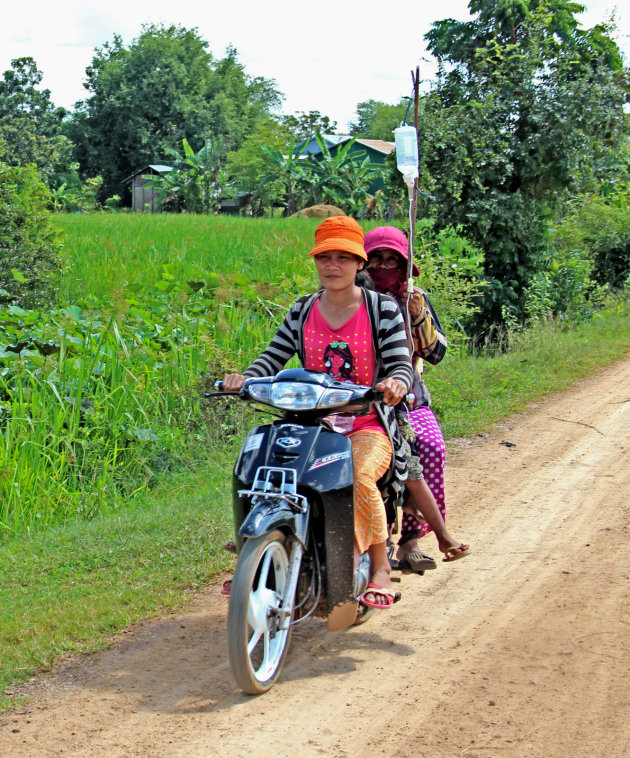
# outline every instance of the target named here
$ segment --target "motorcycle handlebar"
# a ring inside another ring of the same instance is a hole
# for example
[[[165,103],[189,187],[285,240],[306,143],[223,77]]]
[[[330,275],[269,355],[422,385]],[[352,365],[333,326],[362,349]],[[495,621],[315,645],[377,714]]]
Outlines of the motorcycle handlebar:
[[[223,380],[217,380],[214,384],[216,392],[208,392],[204,393],[204,398],[208,398],[220,396],[241,396],[241,390],[233,391],[225,391],[223,388]]]
[[[408,404],[413,404],[416,398],[415,394],[411,393],[407,393],[404,397],[400,402],[404,402]],[[384,397],[384,392],[373,391],[373,395],[372,399],[375,401],[382,401]]]
[[[204,393],[204,397],[207,398],[212,397],[219,394],[240,396],[241,391],[227,392],[223,390],[223,380],[216,380],[214,385],[217,392],[213,393],[212,392]],[[409,404],[415,403],[415,396],[413,393],[409,393],[404,397],[403,401]],[[373,399],[376,401],[382,401],[384,397],[384,393],[382,392],[373,391]]]

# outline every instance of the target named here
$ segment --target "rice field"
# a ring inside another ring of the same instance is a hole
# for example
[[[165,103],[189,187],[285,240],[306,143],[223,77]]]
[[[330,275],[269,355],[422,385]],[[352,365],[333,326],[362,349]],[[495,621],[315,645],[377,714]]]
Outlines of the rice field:
[[[202,392],[227,370],[241,367],[266,344],[293,298],[315,286],[304,261],[316,222],[240,219],[217,217],[120,215],[72,215],[55,217],[66,238],[65,251],[68,269],[60,283],[59,306],[46,312],[27,311],[12,305],[0,310],[0,538],[32,532],[53,523],[92,516],[124,505],[169,471],[186,466],[198,447],[208,447],[214,426],[206,423]]]
[[[305,275],[314,283],[314,273],[305,263],[306,254],[312,245],[313,232],[319,220],[301,219],[259,219],[224,216],[207,216],[154,214],[60,214],[55,217],[56,224],[66,235],[66,255],[71,268],[61,284],[60,299],[64,302],[89,294],[101,298],[111,298],[128,282],[151,284],[159,280],[164,266],[168,266],[173,276],[180,281],[201,279],[210,274],[241,275],[244,281],[268,282],[274,285],[285,278],[301,280]]]

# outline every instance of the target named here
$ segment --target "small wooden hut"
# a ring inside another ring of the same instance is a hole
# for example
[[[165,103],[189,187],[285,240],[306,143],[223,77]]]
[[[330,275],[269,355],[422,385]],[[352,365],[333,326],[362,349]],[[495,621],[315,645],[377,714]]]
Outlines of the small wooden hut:
[[[131,183],[131,207],[134,212],[158,212],[160,208],[157,188],[146,186],[151,182],[149,177],[157,175],[163,175],[173,170],[171,166],[156,164],[151,164],[129,176],[123,181]]]

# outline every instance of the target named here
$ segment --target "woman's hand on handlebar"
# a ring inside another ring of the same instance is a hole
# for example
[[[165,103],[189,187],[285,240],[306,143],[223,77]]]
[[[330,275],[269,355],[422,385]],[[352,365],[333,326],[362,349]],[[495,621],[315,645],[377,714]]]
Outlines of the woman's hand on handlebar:
[[[244,375],[236,374],[229,374],[224,376],[222,387],[223,391],[230,392],[235,392],[239,391],[242,387],[246,378]]]
[[[408,390],[407,386],[402,381],[389,377],[377,384],[374,389],[385,394],[383,399],[386,404],[391,406],[396,405],[404,398]]]

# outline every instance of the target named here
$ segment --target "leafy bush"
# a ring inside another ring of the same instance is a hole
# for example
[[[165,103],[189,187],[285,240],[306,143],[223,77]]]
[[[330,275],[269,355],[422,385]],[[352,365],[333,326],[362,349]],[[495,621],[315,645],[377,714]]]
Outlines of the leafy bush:
[[[623,286],[630,275],[630,193],[623,192],[608,200],[593,195],[583,196],[575,200],[568,216],[557,225],[552,234],[553,243],[559,254],[567,255],[574,254],[588,259],[592,264],[592,275],[596,282],[602,285],[608,284],[614,288]]]
[[[436,233],[432,220],[419,221],[416,229],[415,260],[420,270],[417,282],[428,294],[449,340],[450,347],[463,346],[468,342],[467,326],[478,309],[478,301],[485,285],[483,278],[484,254],[462,235],[460,228],[448,227]]]
[[[592,262],[583,254],[572,249],[559,248],[550,258],[545,269],[534,276],[525,290],[525,312],[526,320],[544,319],[552,317],[558,320],[571,320],[578,321],[591,316],[601,305],[607,291],[607,285],[597,285],[592,278]]]
[[[0,302],[12,302],[28,308],[52,302],[55,291],[55,279],[62,269],[61,244],[57,231],[53,228],[47,207],[50,202],[50,196],[34,167],[10,167],[0,162]]]
[[[130,497],[155,483],[162,474],[205,452],[210,440],[232,434],[239,424],[239,413],[225,413],[223,407],[210,409],[200,400],[205,386],[213,379],[238,369],[266,345],[273,329],[273,320],[281,317],[285,307],[260,295],[265,288],[237,272],[228,276],[209,273],[206,281],[177,281],[167,265],[153,287],[138,282],[126,283],[117,314],[111,301],[87,296],[70,305],[43,311],[12,305],[0,309],[0,542],[5,535],[36,530],[48,524],[78,517],[92,517],[103,509],[120,506]]]

